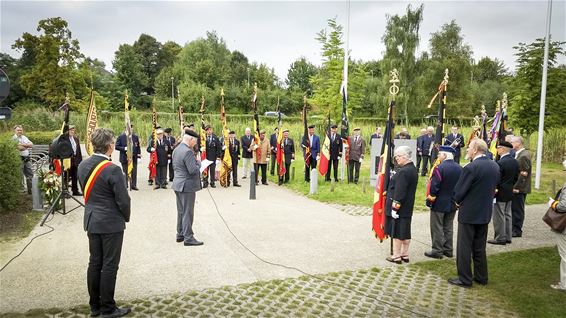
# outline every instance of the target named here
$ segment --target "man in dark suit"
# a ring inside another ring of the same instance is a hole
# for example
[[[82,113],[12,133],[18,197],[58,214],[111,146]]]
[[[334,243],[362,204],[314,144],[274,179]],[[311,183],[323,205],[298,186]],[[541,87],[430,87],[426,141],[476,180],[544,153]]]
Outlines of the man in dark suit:
[[[114,134],[111,129],[101,128],[96,128],[92,134],[91,138],[94,154],[82,162],[78,168],[78,178],[83,189],[85,206],[84,221],[84,228],[88,235],[90,256],[87,274],[87,282],[90,299],[91,316],[97,316],[102,313],[103,317],[120,317],[129,313],[131,308],[118,308],[114,299],[114,295],[117,272],[119,265],[125,227],[125,223],[129,222],[131,209],[130,201],[122,171],[118,166],[111,163],[110,157],[114,149]]]
[[[486,254],[486,244],[488,227],[492,214],[495,191],[500,178],[499,171],[499,166],[485,155],[488,150],[486,142],[480,139],[473,139],[467,150],[468,157],[472,158],[472,162],[465,166],[455,188],[453,199],[459,207],[458,221],[457,256],[457,265],[458,277],[449,279],[450,284],[468,288],[472,286],[472,280],[484,286],[488,283],[488,272]],[[474,270],[472,275],[471,263],[473,258]]]
[[[511,143],[516,153],[515,158],[519,165],[519,173],[517,181],[513,187],[512,212],[512,237],[521,237],[525,211],[525,203],[526,197],[531,191],[531,174],[532,168],[531,155],[530,151],[524,148],[523,142],[523,138],[519,136],[514,136]]]
[[[464,136],[458,133],[458,127],[454,125],[450,128],[452,133],[447,135],[445,138],[444,145],[450,146],[456,150],[456,153],[454,157],[454,161],[459,164],[460,163],[461,153],[461,149],[464,145]]]
[[[429,194],[426,199],[426,204],[431,208],[430,223],[432,250],[424,253],[425,256],[442,260],[443,256],[453,257],[453,222],[456,212],[456,207],[452,199],[453,192],[461,174],[462,170],[461,166],[454,161],[455,150],[448,146],[441,146],[439,150],[439,159],[441,162],[432,173]]]
[[[420,148],[421,146],[423,136],[426,135],[427,131],[426,128],[422,128],[424,129],[421,129],[420,134],[417,138],[416,140],[417,142],[417,150],[416,157],[417,161],[416,166],[418,174],[419,173],[421,168],[420,168],[422,160],[422,149]]]
[[[497,147],[497,153],[500,158],[497,162],[499,166],[500,176],[500,181],[497,187],[496,203],[494,205],[493,217],[494,239],[486,242],[499,245],[511,244],[512,239],[512,202],[513,194],[512,189],[518,178],[519,170],[518,162],[509,153],[513,146],[509,142],[501,140]]]
[[[276,127],[273,134],[271,134],[270,139],[271,158],[270,163],[271,164],[270,171],[270,175],[274,175],[276,163],[276,159],[277,141],[278,131],[278,127]]]
[[[172,156],[173,166],[175,170],[174,179],[172,183],[172,188],[175,192],[177,205],[177,227],[176,242],[184,242],[184,246],[194,246],[203,245],[203,242],[197,240],[192,229],[194,218],[194,208],[196,196],[196,192],[202,189],[201,184],[200,169],[201,163],[198,156],[193,150],[199,138],[199,134],[194,131],[187,129],[182,137],[182,141],[174,151]]]
[[[343,145],[341,136],[337,132],[337,125],[333,124],[331,127],[330,138],[330,156],[329,160],[328,169],[325,180],[330,182],[331,178],[331,173],[333,167],[334,170],[334,178],[335,182],[338,182],[338,163],[341,158]]]
[[[176,142],[175,138],[171,135],[172,131],[172,129],[167,127],[164,131],[164,138],[169,145],[168,152],[168,156],[169,162],[168,166],[169,174],[169,182],[172,182],[174,177],[174,171],[171,158],[172,158],[172,153],[175,147],[176,143]]]
[[[433,133],[435,128],[428,126],[426,134],[422,136],[421,143],[417,145],[417,149],[421,149],[422,157],[422,163],[421,176],[425,176],[428,172],[428,168],[429,162],[432,166],[431,159],[431,150],[434,143],[435,136]]]
[[[169,145],[167,141],[163,138],[163,133],[164,133],[162,129],[157,129],[156,133],[157,137],[157,141],[151,140],[146,151],[150,153],[157,150],[157,160],[156,173],[155,188],[157,189],[161,188],[166,190],[166,182],[167,170],[169,158]]]
[[[132,154],[132,170],[129,182],[131,190],[138,190],[137,185],[137,162],[141,157],[141,149],[139,141],[139,137],[135,134],[133,126],[131,126],[132,142],[131,148]],[[120,153],[119,161],[120,161],[123,171],[126,176],[128,175],[128,169],[127,146],[128,140],[127,133],[123,132],[117,139],[115,147]]]
[[[229,131],[229,140],[224,142],[225,147],[227,141],[232,162],[232,177],[233,181],[232,183],[234,187],[240,187],[238,180],[238,164],[240,157],[240,143],[237,138],[234,131]]]
[[[253,152],[254,138],[251,134],[251,130],[249,127],[245,129],[245,134],[241,138],[242,155],[243,163],[243,174],[242,178],[245,179],[250,172],[253,159]]]
[[[319,136],[315,135],[314,132],[315,126],[311,124],[308,128],[308,140],[306,140],[304,136],[301,145],[303,149],[303,157],[307,156],[305,154],[307,142],[310,147],[310,157],[308,166],[306,163],[306,157],[305,160],[305,181],[310,182],[310,174],[312,169],[316,169],[317,165],[317,161],[320,157],[320,140]]]
[[[363,161],[365,150],[365,141],[360,133],[360,127],[355,127],[353,136],[349,136],[349,147],[347,150],[349,155],[348,166],[348,183],[352,182],[356,184],[358,183],[359,177],[360,167]]]
[[[76,135],[76,129],[74,125],[69,125],[69,137],[73,151],[73,154],[71,158],[71,165],[69,171],[69,175],[71,179],[72,188],[72,192],[74,196],[78,196],[83,194],[79,190],[77,180],[77,173],[79,164],[82,162],[82,153],[79,139]]]
[[[284,183],[288,183],[290,176],[290,167],[295,158],[295,150],[294,143],[292,139],[288,137],[289,133],[288,128],[283,131],[283,137],[281,141],[281,151],[283,151],[284,161],[286,172],[284,176],[279,176],[279,185]]]
[[[376,127],[375,133],[370,136],[370,142],[369,140],[370,148],[371,148],[372,143],[373,139],[378,139],[383,138],[382,132],[381,131],[381,127],[377,126],[379,127]]]
[[[221,159],[223,155],[222,146],[217,136],[213,134],[213,128],[209,125],[205,126],[206,136],[206,159],[213,162],[208,166],[208,172],[210,180],[210,186],[215,189],[215,177],[216,161]],[[205,189],[208,185],[208,180],[204,179],[203,182],[203,186]]]

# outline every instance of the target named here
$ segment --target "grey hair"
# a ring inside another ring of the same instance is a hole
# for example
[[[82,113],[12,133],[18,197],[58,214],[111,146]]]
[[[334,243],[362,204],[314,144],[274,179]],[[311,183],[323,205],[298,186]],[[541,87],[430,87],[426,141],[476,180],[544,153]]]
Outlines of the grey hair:
[[[108,146],[114,143],[115,137],[113,130],[106,128],[98,128],[93,131],[91,138],[91,142],[93,146],[94,153],[104,153],[108,150]]]
[[[411,158],[412,152],[410,147],[406,146],[400,146],[395,148],[394,153],[395,156],[401,156],[407,158],[405,159],[411,160]]]
[[[245,132],[249,132],[247,131],[251,132],[251,128],[247,127],[246,126]]]
[[[506,135],[505,137],[505,141],[511,142],[515,136],[513,135]]]
[[[454,158],[454,154],[450,152],[441,151],[441,153],[445,155],[446,157],[446,159],[451,160],[455,159]]]
[[[15,130],[19,128],[23,129],[22,125],[18,125],[20,124],[16,125],[13,127],[13,130]]]
[[[474,138],[472,141],[474,144],[474,149],[475,149],[479,152],[483,153],[483,154],[487,153],[488,149],[488,147],[486,143],[483,139],[478,138]]]
[[[523,145],[523,138],[520,136],[513,136],[512,141],[510,142],[519,143],[521,145]]]

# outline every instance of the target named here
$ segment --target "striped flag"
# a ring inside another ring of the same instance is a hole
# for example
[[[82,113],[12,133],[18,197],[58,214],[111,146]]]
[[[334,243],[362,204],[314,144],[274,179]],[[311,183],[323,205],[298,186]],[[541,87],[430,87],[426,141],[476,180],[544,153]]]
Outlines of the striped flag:
[[[229,148],[229,131],[227,125],[227,120],[225,111],[224,100],[224,93],[222,88],[221,90],[221,101],[220,118],[223,125],[223,139],[225,148],[221,166],[220,169],[220,176],[219,180],[222,187],[228,187],[230,184],[230,174],[232,171],[232,161]]]
[[[98,127],[97,122],[97,116],[95,103],[95,99],[94,90],[91,89],[89,108],[87,113],[86,124],[86,137],[85,146],[87,153],[90,157],[94,152],[91,140],[91,136],[95,129]]]
[[[281,113],[279,108],[279,104],[277,105],[278,121],[278,131],[277,140],[276,159],[279,169],[278,175],[281,177],[285,175],[286,171],[286,168],[284,162],[284,157],[283,148],[281,145],[281,143],[283,139],[282,118]]]
[[[328,123],[324,141],[322,145],[321,154],[319,163],[318,168],[320,174],[324,176],[327,173],[330,156],[330,125],[331,127],[330,118],[330,113],[328,116]]]

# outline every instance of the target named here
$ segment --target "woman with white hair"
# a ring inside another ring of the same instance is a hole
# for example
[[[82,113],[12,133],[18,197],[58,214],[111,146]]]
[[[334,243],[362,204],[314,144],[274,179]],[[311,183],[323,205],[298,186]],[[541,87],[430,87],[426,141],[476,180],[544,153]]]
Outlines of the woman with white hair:
[[[417,170],[411,159],[412,152],[408,146],[398,146],[394,152],[394,159],[399,168],[395,174],[391,178],[387,191],[385,232],[393,239],[393,255],[385,260],[398,264],[405,262],[409,262],[408,250],[411,237],[411,222],[415,198],[415,194],[418,181],[418,175]]]

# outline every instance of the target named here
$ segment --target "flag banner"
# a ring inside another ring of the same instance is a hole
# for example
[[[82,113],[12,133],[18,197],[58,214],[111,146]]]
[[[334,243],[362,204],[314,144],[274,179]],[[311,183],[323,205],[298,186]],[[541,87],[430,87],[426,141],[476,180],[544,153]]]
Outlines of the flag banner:
[[[277,105],[278,121],[278,132],[277,139],[276,156],[276,160],[278,167],[278,173],[279,177],[280,177],[284,176],[286,172],[286,168],[284,164],[284,157],[282,143],[283,138],[282,125],[282,117],[279,106],[279,102]]]
[[[378,239],[382,242],[386,238],[385,229],[385,212],[387,192],[393,166],[393,153],[394,149],[393,138],[394,120],[395,98],[398,93],[399,89],[397,85],[399,82],[397,69],[390,72],[390,92],[392,99],[389,105],[386,125],[378,163],[377,180],[374,194],[374,198],[372,220],[372,229]]]
[[[251,106],[254,114],[253,118],[254,122],[254,146],[253,146],[255,150],[254,154],[257,161],[261,156],[261,150],[259,146],[260,144],[260,132],[259,117],[257,113],[257,83],[254,83],[253,94],[251,102]],[[256,173],[258,173],[257,170]]]
[[[157,158],[156,139],[157,141],[157,114],[155,106],[155,97],[152,104],[152,134],[151,143],[154,149],[150,154],[150,159],[149,163],[148,168],[150,172],[150,179],[153,181],[154,187],[153,189],[156,189],[156,185],[155,180],[156,176]]]
[[[305,95],[304,98],[304,104],[303,108],[302,115],[304,130],[302,141],[302,145],[303,149],[305,165],[310,167],[311,153],[311,147],[309,138],[308,133],[307,112],[307,99]]]
[[[319,173],[323,176],[327,174],[330,156],[330,128],[331,124],[330,119],[330,114],[328,114],[328,121],[327,128],[324,141],[322,145],[321,150],[320,160],[318,166]]]
[[[87,111],[86,126],[86,136],[85,145],[86,151],[89,156],[94,153],[92,144],[91,139],[92,134],[97,127],[97,115],[95,103],[95,99],[94,90],[91,90],[91,92],[88,113]]]
[[[199,111],[201,115],[201,119],[200,140],[200,152],[201,160],[205,160],[206,158],[206,133],[205,129],[206,125],[204,118],[205,108],[205,101],[204,96],[201,96],[201,100],[200,109]],[[206,181],[208,174],[208,168],[207,168],[203,170],[202,175],[202,179]]]
[[[342,86],[341,95],[342,93],[342,109],[341,132],[341,137],[343,141],[344,149],[349,148],[349,124],[347,116],[347,85],[345,82]],[[348,164],[349,158],[349,151],[344,151],[344,159],[347,165]]]
[[[128,164],[127,171],[128,177],[132,177],[131,176],[133,169],[133,160],[132,156],[133,152],[132,145],[133,145],[132,138],[132,130],[131,123],[129,115],[129,109],[128,94],[126,90],[125,95],[124,102],[125,124],[125,130],[127,141],[127,160]]]
[[[229,144],[229,130],[227,126],[227,120],[225,111],[224,98],[224,93],[222,88],[221,91],[221,97],[220,118],[223,125],[223,142],[224,152],[222,162],[220,169],[220,174],[219,179],[221,187],[229,187],[230,183],[230,175],[232,171],[232,161],[230,153]]]

